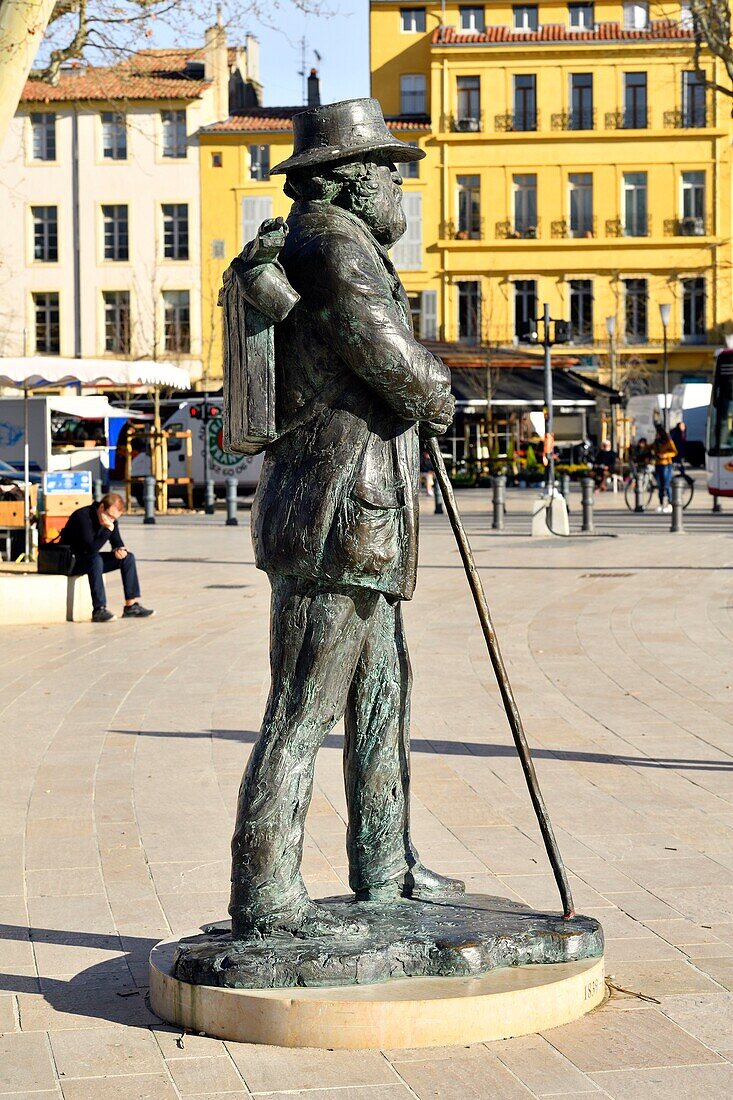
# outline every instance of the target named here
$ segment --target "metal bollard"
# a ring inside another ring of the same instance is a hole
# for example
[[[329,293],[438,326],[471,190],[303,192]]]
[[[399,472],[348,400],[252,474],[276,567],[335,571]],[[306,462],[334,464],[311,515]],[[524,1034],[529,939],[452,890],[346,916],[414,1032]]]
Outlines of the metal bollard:
[[[103,496],[103,483],[102,479],[94,479],[93,484],[93,498],[95,503],[99,503]]]
[[[156,483],[154,477],[146,475],[144,485],[144,524],[155,524],[156,520],[155,513]]]
[[[226,526],[233,526],[238,525],[237,513],[238,501],[238,478],[229,476],[226,480],[226,509],[227,513]]]
[[[215,484],[213,479],[207,479],[205,483],[205,491],[204,510],[205,514],[210,515],[214,514],[215,508]]]
[[[434,514],[441,515],[444,513],[443,498],[441,490],[436,476],[434,483]]]
[[[641,479],[637,473],[634,484],[634,496],[635,500],[634,513],[645,513],[645,508],[642,496],[642,488]]]
[[[566,502],[569,503],[569,500],[571,488],[571,481],[569,473],[563,473],[560,478],[560,491]]]
[[[683,487],[685,483],[684,477],[676,476],[672,480],[672,510],[670,531],[673,533],[684,533],[683,518]]]
[[[720,513],[722,510],[722,505],[719,496],[715,495],[713,498],[713,502],[712,509],[713,513]]]
[[[582,497],[582,522],[581,531],[588,533],[594,533],[594,520],[593,516],[595,483],[593,478],[583,478],[581,483]]]
[[[502,475],[498,475],[492,478],[493,492],[493,512],[492,529],[497,530],[504,530],[505,499],[506,477]]]

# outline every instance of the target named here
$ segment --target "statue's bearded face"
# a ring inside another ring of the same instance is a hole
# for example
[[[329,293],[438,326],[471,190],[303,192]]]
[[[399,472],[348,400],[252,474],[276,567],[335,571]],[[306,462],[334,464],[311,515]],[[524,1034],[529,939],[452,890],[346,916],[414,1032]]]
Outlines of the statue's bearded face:
[[[336,200],[337,204],[352,212],[366,224],[374,236],[384,247],[390,248],[406,231],[406,220],[402,205],[402,180],[393,162],[383,160],[379,162],[369,161],[351,166],[353,173],[349,172],[346,184]]]

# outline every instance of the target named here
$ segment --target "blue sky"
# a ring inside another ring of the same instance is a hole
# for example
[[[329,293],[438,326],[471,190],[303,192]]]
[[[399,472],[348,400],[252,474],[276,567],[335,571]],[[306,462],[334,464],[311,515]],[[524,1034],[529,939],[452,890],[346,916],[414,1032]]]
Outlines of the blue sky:
[[[320,73],[322,102],[330,102],[369,94],[368,28],[368,3],[364,0],[333,0],[332,6],[337,11],[332,17],[304,15],[285,2],[281,10],[283,30],[249,19],[250,30],[260,39],[260,59],[265,105],[300,104],[302,100],[301,69],[301,38],[307,39],[306,71],[315,65]],[[321,62],[315,61],[314,49],[321,55]]]
[[[368,38],[368,0],[224,0],[222,7],[230,45],[243,41],[247,30],[260,40],[260,67],[265,106],[300,105],[303,101],[301,40],[306,38],[305,70],[316,65],[320,72],[322,102],[369,95]],[[205,29],[215,21],[216,0],[184,0],[173,4],[166,14],[164,0],[159,15],[150,16],[144,24],[137,22],[102,28],[123,55],[138,48],[202,44]],[[69,42],[74,33],[74,17],[69,16],[54,25],[39,49],[37,64],[45,63],[52,47]],[[87,52],[87,60],[93,64],[104,64],[119,58],[120,53],[107,54],[92,47]],[[305,14],[297,8],[298,1],[307,7],[323,9],[331,14]],[[90,12],[109,12],[109,6],[91,0]],[[119,0],[119,10],[124,11],[125,6],[130,0]],[[317,62],[314,50],[322,56]]]

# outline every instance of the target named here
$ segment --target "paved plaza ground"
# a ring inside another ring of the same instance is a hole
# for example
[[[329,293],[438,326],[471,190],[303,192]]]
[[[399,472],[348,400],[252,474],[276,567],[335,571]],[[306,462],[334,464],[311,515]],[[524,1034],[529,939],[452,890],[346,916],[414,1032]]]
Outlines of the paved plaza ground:
[[[466,491],[459,495],[579,909],[603,921],[613,993],[604,1007],[578,1023],[538,1036],[485,1045],[422,1051],[338,1052],[252,1047],[179,1033],[155,1020],[146,1005],[147,955],[154,941],[226,916],[229,842],[237,787],[259,724],[267,690],[268,583],[253,566],[248,527],[225,528],[222,517],[171,517],[152,528],[131,517],[122,529],[139,559],[144,596],[159,612],[151,621],[3,629],[0,669],[0,1097],[81,1100],[161,1100],[305,1095],[311,1100],[499,1100],[589,1094],[625,1100],[705,1100],[733,1096],[733,509],[713,517],[706,497],[682,536],[668,534],[669,516],[632,516],[604,497],[598,527],[618,537],[533,541],[524,535],[532,493],[510,493],[507,532],[491,533],[488,492]],[[556,910],[558,902],[446,517],[435,516],[425,497],[417,598],[405,609],[413,667],[413,834],[425,860],[439,871],[463,875],[470,888]],[[320,754],[303,868],[315,896],[346,892],[341,734],[335,731]],[[120,610],[119,578],[113,578],[110,605]]]

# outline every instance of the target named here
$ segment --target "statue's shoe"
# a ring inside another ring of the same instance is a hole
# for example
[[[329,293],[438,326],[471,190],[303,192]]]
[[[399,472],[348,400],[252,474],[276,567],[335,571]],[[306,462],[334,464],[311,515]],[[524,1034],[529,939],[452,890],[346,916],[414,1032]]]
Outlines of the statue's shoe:
[[[465,894],[465,883],[461,880],[440,874],[427,868],[423,863],[417,862],[410,869],[405,876],[401,889],[401,894],[405,897],[430,900],[456,898]]]
[[[356,892],[356,901],[361,902],[388,903],[396,900],[400,897],[433,900],[457,898],[465,894],[465,884],[461,880],[441,875],[424,866],[421,862],[416,862],[402,878],[397,878],[365,887]]]
[[[365,935],[369,932],[369,925],[361,920],[338,916],[324,907],[307,899],[291,910],[274,914],[269,914],[253,921],[243,921],[234,919],[232,925],[232,938],[240,940],[262,939],[275,934],[288,934],[299,939],[338,938],[353,938]]]

